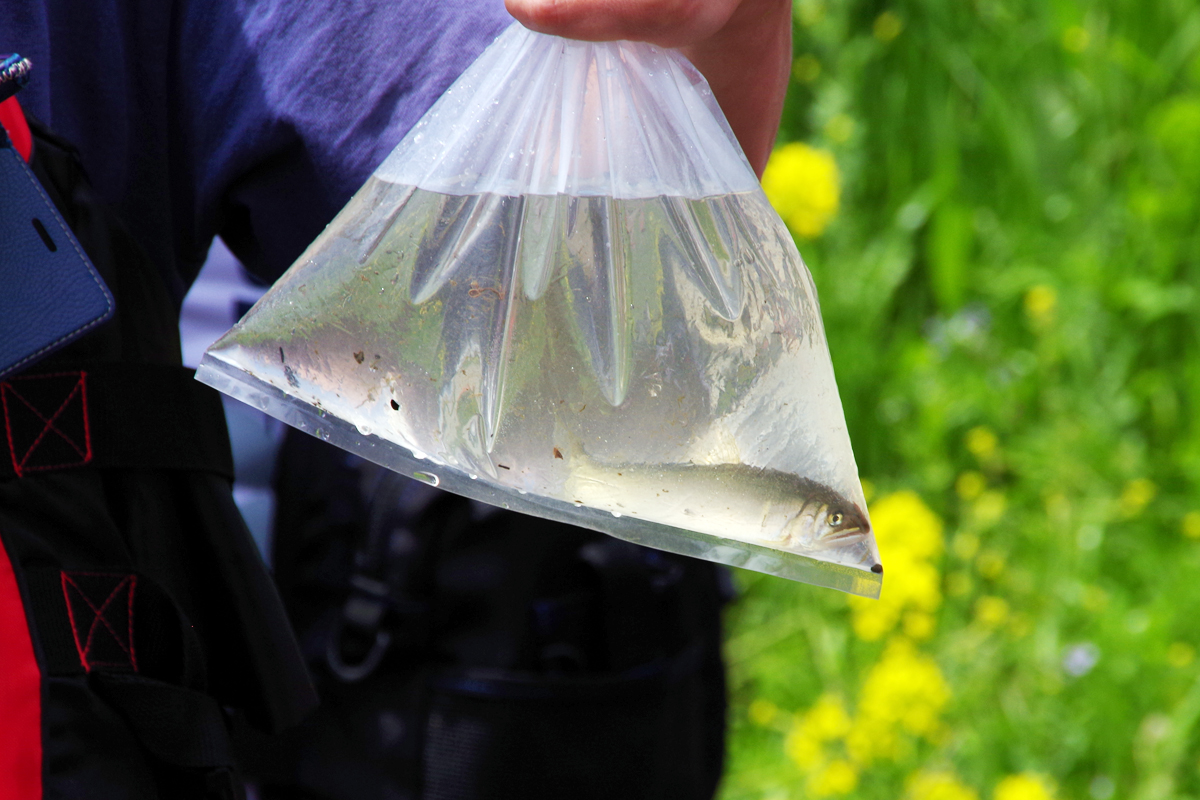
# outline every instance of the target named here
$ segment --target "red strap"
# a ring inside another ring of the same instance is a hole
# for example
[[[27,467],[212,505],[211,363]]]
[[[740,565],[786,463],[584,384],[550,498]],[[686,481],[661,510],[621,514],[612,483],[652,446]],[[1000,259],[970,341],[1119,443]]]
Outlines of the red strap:
[[[0,800],[36,800],[42,797],[41,771],[42,761],[40,710],[40,672],[34,653],[22,600],[13,569],[2,543],[0,541]]]
[[[27,163],[30,159],[32,148],[32,137],[25,117],[15,97],[11,97],[0,103],[0,121],[17,151]]]

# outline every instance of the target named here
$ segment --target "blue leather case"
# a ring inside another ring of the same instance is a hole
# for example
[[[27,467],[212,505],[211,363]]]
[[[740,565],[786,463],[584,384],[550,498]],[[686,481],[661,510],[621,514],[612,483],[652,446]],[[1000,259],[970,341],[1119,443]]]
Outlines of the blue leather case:
[[[0,127],[0,378],[29,366],[42,357],[94,328],[113,315],[114,303],[111,294],[38,181]]]

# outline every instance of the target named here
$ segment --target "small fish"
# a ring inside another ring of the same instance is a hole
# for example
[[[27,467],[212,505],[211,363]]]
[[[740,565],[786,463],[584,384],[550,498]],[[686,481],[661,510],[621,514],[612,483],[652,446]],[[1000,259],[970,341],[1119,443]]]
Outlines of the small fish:
[[[658,466],[604,466],[575,464],[565,488],[568,494],[590,506],[726,538],[739,539],[799,553],[862,545],[869,569],[880,572],[870,537],[871,529],[865,514],[856,504],[828,486],[786,472],[737,464],[670,464]]]
[[[858,506],[829,487],[811,480],[786,473],[777,473],[790,483],[797,496],[804,498],[799,509],[784,528],[787,539],[785,545],[802,544],[809,547],[839,546],[860,540],[870,533],[870,524]],[[762,470],[763,474],[776,471]]]

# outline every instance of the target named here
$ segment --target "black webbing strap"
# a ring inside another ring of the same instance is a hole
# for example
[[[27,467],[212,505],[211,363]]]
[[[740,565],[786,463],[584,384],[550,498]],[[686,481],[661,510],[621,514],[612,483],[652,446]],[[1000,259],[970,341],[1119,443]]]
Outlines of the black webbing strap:
[[[205,768],[229,767],[234,763],[224,719],[219,705],[210,695],[135,675],[97,673],[92,676],[92,683],[96,691],[118,710],[146,748],[157,757],[167,763],[182,767]]]
[[[160,762],[182,770],[202,773],[209,790],[205,798],[242,798],[236,787],[233,756],[224,715],[216,699],[192,686],[202,686],[203,657],[194,631],[165,590],[151,577],[119,567],[101,570],[64,570],[46,560],[22,567],[40,653],[40,666],[46,678],[83,678],[87,687],[119,715],[143,747]],[[69,703],[57,711],[59,724],[76,712]]]
[[[78,467],[160,469],[206,471],[233,478],[232,457],[221,400],[215,391],[195,381],[193,371],[179,366],[113,363],[88,365],[78,368],[46,368],[13,376],[0,382],[0,479]]]

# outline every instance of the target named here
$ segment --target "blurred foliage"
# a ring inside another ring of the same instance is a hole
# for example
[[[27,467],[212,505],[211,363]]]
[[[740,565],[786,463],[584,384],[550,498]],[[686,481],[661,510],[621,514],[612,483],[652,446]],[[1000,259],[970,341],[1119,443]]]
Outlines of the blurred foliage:
[[[1200,797],[1200,599],[1200,315],[1200,6],[1183,0],[1082,2],[1067,0],[796,1],[796,59],[779,144],[799,142],[831,159],[840,188],[829,223],[794,232],[816,281],[846,416],[887,567],[883,597],[877,604],[769,577],[738,573],[742,596],[728,613],[732,743],[722,800],[828,797],[1020,800]]]

